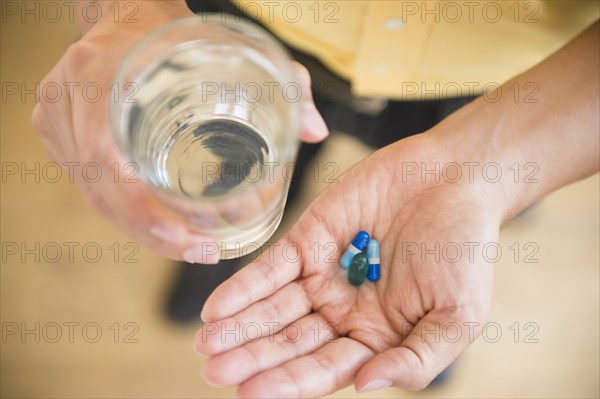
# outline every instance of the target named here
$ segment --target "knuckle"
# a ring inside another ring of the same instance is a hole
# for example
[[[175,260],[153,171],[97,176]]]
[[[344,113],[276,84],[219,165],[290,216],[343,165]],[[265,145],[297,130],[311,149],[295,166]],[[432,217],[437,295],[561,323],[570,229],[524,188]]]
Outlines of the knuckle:
[[[296,288],[300,293],[299,297],[301,298],[301,305],[303,310],[307,312],[309,312],[312,308],[312,300],[311,300],[309,292],[301,285],[296,283]],[[332,325],[334,325],[333,322]]]
[[[82,41],[77,41],[69,46],[65,52],[63,56],[62,61],[66,70],[71,70],[77,68],[81,68],[81,66],[88,62],[93,54],[92,49]]]
[[[309,294],[307,289],[301,284],[297,282],[293,282],[288,285],[290,290],[288,296],[284,297],[282,303],[285,305],[282,305],[283,309],[284,309],[290,306],[296,306],[306,312],[310,311],[312,307],[312,301]]]
[[[267,261],[263,261],[258,268],[258,272],[260,273],[261,277],[264,281],[268,282],[270,291],[273,292],[277,289],[277,283],[273,277],[276,272],[273,262]]]
[[[276,303],[271,300],[267,298],[263,301],[262,302],[262,311],[269,321],[270,320],[279,320],[282,314],[282,310],[277,303]]]

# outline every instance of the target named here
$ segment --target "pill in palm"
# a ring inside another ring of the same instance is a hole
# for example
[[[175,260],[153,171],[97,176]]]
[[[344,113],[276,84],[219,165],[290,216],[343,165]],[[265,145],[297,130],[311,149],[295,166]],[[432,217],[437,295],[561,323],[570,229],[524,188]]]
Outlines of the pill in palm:
[[[352,242],[345,251],[340,260],[340,265],[344,268],[349,268],[350,265],[354,256],[360,253],[367,245],[370,239],[369,234],[365,231],[360,231],[354,238]]]
[[[374,282],[378,281],[380,277],[380,253],[379,244],[377,240],[370,240],[366,248],[366,255],[368,259],[368,270],[367,277],[369,281]]]
[[[353,257],[349,268],[348,275],[348,279],[351,284],[355,286],[360,286],[364,282],[367,277],[369,267],[369,263],[367,257],[364,253],[359,253]]]

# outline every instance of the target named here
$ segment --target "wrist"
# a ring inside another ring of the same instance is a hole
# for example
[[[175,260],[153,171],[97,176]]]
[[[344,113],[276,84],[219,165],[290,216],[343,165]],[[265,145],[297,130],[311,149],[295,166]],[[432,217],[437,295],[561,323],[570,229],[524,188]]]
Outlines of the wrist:
[[[447,152],[447,162],[439,167],[444,181],[472,186],[475,191],[480,193],[484,203],[500,222],[504,223],[537,200],[544,191],[539,172],[539,165],[535,158],[530,159],[528,151],[524,151],[525,142],[521,140],[529,129],[526,123],[518,126],[507,126],[504,122],[509,112],[517,112],[511,109],[505,109],[502,102],[491,104],[481,97],[454,114],[427,133]]]
[[[599,80],[598,33],[600,26],[597,21],[566,46],[538,65],[502,85],[492,93],[481,97],[452,115],[433,129],[431,133],[454,159],[465,162],[476,162],[481,168],[479,173],[474,173],[474,182],[490,200],[502,219],[506,221],[551,191],[595,173],[600,169],[600,157],[597,149],[599,125],[598,111],[599,103]],[[535,89],[526,99],[516,95],[512,90],[518,87]]]

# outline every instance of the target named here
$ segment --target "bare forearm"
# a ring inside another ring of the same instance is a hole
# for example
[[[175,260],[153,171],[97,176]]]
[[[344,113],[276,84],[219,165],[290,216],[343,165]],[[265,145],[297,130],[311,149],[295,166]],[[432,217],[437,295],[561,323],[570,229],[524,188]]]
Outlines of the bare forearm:
[[[493,162],[499,165],[503,178],[495,183],[490,179],[480,182],[501,209],[503,221],[509,219],[521,210],[551,191],[597,172],[600,164],[599,140],[600,136],[599,117],[599,78],[600,74],[599,57],[599,25],[597,21],[572,42],[537,66],[504,84],[498,93],[490,93],[457,112],[433,130],[432,134],[436,137],[454,154],[460,154],[461,160],[484,164]],[[522,89],[527,86],[538,93],[525,99],[522,92],[517,98],[514,94],[518,87]]]

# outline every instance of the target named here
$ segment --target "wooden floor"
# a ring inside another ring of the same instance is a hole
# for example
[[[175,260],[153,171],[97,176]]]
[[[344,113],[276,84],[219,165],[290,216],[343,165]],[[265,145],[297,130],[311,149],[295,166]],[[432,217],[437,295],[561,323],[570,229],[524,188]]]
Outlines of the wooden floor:
[[[1,103],[1,153],[2,165],[1,224],[2,257],[1,274],[1,396],[25,398],[88,398],[127,397],[151,398],[200,397],[233,397],[234,389],[211,389],[198,375],[203,361],[192,352],[191,339],[198,325],[182,327],[168,323],[161,312],[165,294],[176,272],[172,263],[143,248],[133,256],[139,263],[125,263],[128,239],[86,207],[76,188],[64,178],[57,182],[35,181],[35,175],[10,175],[9,168],[44,166],[48,160],[28,121],[34,104],[32,95],[21,103],[19,96],[10,96]],[[599,180],[597,175],[552,194],[524,217],[515,221],[501,233],[501,245],[508,253],[498,262],[492,320],[496,323],[487,330],[487,341],[480,338],[459,358],[447,385],[417,394],[389,389],[361,397],[495,397],[599,397]],[[1,26],[1,81],[34,86],[54,64],[68,44],[77,39],[76,27],[67,23],[21,23],[16,17]],[[348,165],[369,153],[369,149],[338,134],[330,140],[322,158]],[[524,248],[528,242],[538,246],[537,263],[524,263],[524,256],[535,247]],[[305,203],[323,187],[312,185],[303,190]],[[515,243],[522,249],[517,263],[508,248]],[[357,396],[351,387],[332,396],[340,398]],[[40,259],[20,251],[35,248],[38,244]],[[63,248],[62,258],[55,263],[47,262],[56,256],[56,246]],[[72,242],[80,243],[70,260],[67,247]],[[97,262],[93,263],[96,248],[103,250]],[[13,254],[16,245],[21,253]]]

